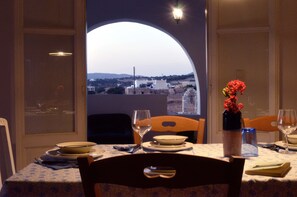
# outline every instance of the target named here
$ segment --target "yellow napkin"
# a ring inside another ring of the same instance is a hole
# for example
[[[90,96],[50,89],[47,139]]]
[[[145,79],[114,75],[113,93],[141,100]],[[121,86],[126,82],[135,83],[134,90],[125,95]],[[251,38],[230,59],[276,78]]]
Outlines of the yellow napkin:
[[[259,163],[254,166],[250,169],[246,170],[245,173],[249,175],[259,175],[277,177],[284,177],[291,168],[290,163],[291,162],[268,162],[266,163]]]

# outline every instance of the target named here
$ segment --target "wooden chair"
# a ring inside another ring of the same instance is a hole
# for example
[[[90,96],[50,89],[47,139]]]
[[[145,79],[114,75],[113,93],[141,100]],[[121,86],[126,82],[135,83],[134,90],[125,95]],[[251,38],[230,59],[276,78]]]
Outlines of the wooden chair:
[[[190,131],[197,132],[197,134],[194,133],[196,143],[202,144],[203,142],[204,136],[205,130],[204,132],[205,124],[205,119],[201,118],[198,120],[193,119],[185,117],[177,116],[155,116],[151,118],[152,122],[152,127],[151,131],[158,132],[167,132],[180,133]],[[139,144],[141,140],[140,139],[139,135],[137,133],[133,132],[134,139],[134,143]]]
[[[3,127],[5,132],[3,135],[1,134],[2,138],[4,135],[5,137],[1,143],[3,146],[5,143],[5,147],[4,145],[2,150],[1,150],[1,154],[4,154],[4,156],[2,155],[1,159],[4,165],[0,170],[0,187],[1,189],[4,180],[15,173],[15,165],[12,148],[9,130],[8,123],[6,119],[4,118],[0,118],[0,127]],[[6,152],[6,150],[8,152],[7,154]],[[5,151],[5,154],[4,152],[3,152],[2,151]],[[0,130],[1,132],[2,130],[2,129]],[[8,158],[8,159],[5,158],[9,157]]]
[[[244,123],[245,127],[251,127],[256,129],[258,141],[268,142],[270,143],[275,141],[281,138],[278,127],[277,126],[277,116],[273,115],[269,116],[261,116],[253,119],[245,118],[244,119]]]
[[[277,126],[277,116],[262,116],[254,119],[244,118],[244,123],[245,127],[252,127],[256,129],[258,131],[270,132],[274,132],[279,131],[278,127]]]
[[[94,161],[92,157],[88,156],[78,158],[78,163],[84,191],[86,197],[100,197],[103,195],[100,183],[114,184],[119,185],[138,188],[152,188],[156,187],[175,188],[183,188],[206,185],[221,184],[225,184],[229,185],[228,190],[228,196],[233,197],[239,196],[240,192],[244,162],[244,158],[236,157],[231,157],[230,162],[222,160],[200,156],[172,153],[144,153],[140,154],[123,155]]]

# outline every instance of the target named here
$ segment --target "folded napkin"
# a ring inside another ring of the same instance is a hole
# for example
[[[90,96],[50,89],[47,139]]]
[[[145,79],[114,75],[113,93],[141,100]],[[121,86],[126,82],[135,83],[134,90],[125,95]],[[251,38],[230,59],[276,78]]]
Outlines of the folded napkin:
[[[254,166],[251,168],[245,171],[246,174],[251,175],[259,175],[277,177],[284,177],[288,172],[291,169],[290,162],[266,162],[264,163],[259,163]]]
[[[50,157],[46,155],[42,155],[40,158],[36,158],[35,161],[35,163],[39,164],[46,167],[56,170],[62,169],[73,168],[78,168],[77,160],[72,160],[60,158],[56,158]]]

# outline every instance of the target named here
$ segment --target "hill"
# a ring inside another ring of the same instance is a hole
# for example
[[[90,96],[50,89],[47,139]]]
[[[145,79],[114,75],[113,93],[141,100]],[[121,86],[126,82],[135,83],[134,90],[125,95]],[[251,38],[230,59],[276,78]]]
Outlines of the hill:
[[[87,75],[87,79],[89,80],[94,79],[92,80],[101,79],[116,79],[127,78],[131,78],[134,76],[132,75],[126,74],[122,74],[104,73],[88,73]],[[168,81],[180,80],[184,80],[190,77],[191,78],[195,77],[193,73],[188,73],[190,74],[182,75],[178,75],[160,76],[151,77],[145,76],[136,76],[136,78],[145,78],[161,80],[161,79],[165,79]]]
[[[130,77],[133,75],[124,74],[120,74],[104,73],[88,73],[87,75],[87,79],[110,79],[123,78]]]

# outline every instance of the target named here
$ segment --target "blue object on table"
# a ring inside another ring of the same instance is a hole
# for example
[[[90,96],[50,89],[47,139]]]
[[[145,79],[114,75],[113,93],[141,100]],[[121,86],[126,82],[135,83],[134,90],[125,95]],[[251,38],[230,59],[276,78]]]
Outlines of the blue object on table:
[[[40,158],[36,158],[35,161],[36,164],[39,164],[46,167],[50,168],[54,170],[64,169],[71,168],[78,168],[78,164],[76,160],[70,160],[58,158],[52,158],[46,155],[42,155]]]
[[[242,128],[242,146],[241,155],[245,157],[253,157],[258,156],[258,149],[257,144],[256,129],[254,128]]]

